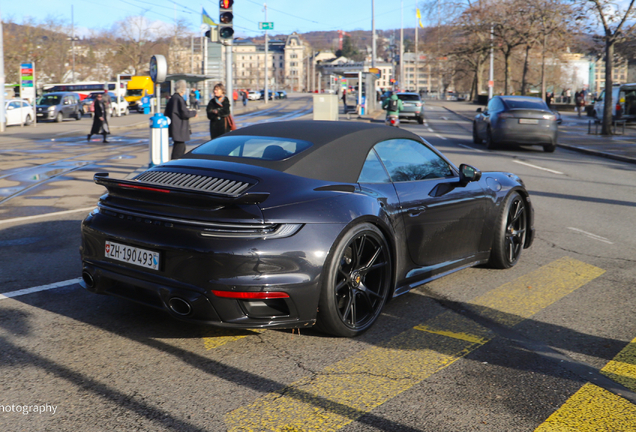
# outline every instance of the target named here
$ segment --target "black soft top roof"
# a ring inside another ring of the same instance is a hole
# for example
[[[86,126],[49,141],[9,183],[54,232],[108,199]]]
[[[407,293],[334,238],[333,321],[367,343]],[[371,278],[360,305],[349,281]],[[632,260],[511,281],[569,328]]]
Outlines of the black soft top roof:
[[[250,126],[233,131],[225,135],[240,135],[277,137],[309,141],[314,145],[300,153],[282,161],[278,161],[222,156],[187,154],[182,158],[217,160],[236,162],[264,167],[299,176],[333,182],[356,183],[366,158],[371,148],[379,142],[390,139],[403,138],[422,142],[419,136],[405,130],[384,125],[359,122],[305,121],[288,121],[264,123]]]

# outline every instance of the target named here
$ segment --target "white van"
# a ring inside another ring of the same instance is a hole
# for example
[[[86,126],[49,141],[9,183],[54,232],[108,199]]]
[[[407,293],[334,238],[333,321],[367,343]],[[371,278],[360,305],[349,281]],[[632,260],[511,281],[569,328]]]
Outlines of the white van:
[[[612,87],[612,113],[613,119],[623,119],[628,121],[632,121],[636,120],[636,83],[629,84],[617,84]],[[594,115],[598,120],[602,120],[605,101],[605,91],[604,89],[594,103]]]

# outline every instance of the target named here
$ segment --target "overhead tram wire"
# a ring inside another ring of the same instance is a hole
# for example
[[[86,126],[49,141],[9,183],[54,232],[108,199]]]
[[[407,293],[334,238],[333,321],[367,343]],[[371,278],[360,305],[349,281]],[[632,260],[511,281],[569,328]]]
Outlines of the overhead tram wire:
[[[280,13],[290,16],[294,18],[304,20],[313,23],[322,25],[322,23],[305,18],[290,14],[286,12],[275,9],[268,6],[268,10],[271,10]],[[256,5],[261,6],[262,6],[262,4],[252,0],[246,0]]]

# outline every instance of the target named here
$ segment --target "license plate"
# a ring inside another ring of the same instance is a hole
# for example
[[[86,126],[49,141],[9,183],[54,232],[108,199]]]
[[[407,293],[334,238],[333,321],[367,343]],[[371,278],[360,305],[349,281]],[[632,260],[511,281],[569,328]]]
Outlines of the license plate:
[[[160,253],[152,251],[125,245],[109,241],[105,241],[105,257],[124,262],[146,268],[157,270],[159,269]]]
[[[539,120],[537,119],[519,119],[519,124],[538,124],[539,122]]]

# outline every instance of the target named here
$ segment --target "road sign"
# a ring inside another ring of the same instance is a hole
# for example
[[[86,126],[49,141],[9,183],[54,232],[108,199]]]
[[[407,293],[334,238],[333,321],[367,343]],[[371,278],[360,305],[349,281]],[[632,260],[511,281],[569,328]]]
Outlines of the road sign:
[[[369,72],[375,75],[379,78],[381,77],[381,72],[379,68],[369,68]]]
[[[494,81],[490,80],[489,82],[488,80],[488,87],[494,87]]]
[[[274,23],[272,22],[259,22],[259,29],[262,30],[274,30]]]

